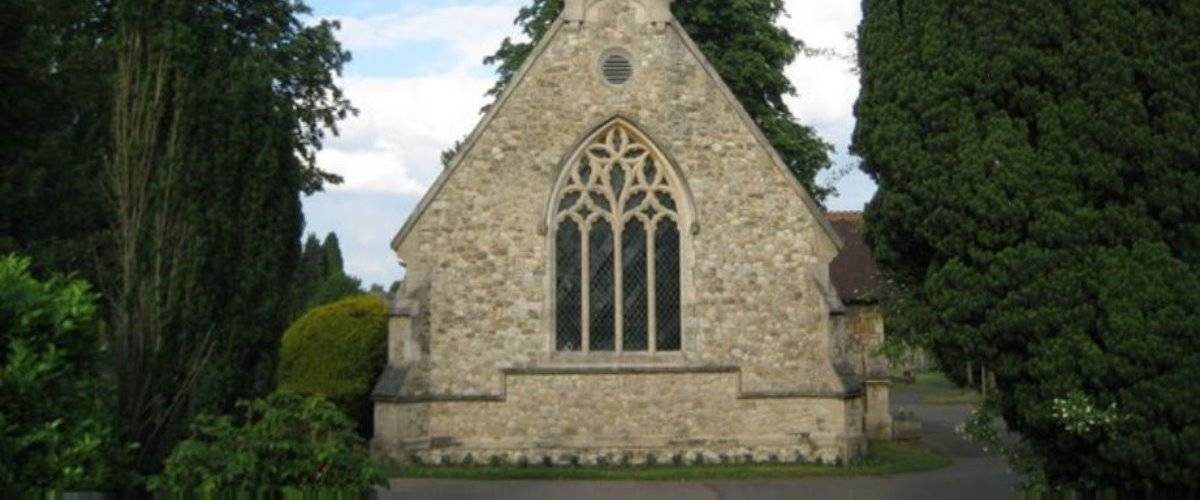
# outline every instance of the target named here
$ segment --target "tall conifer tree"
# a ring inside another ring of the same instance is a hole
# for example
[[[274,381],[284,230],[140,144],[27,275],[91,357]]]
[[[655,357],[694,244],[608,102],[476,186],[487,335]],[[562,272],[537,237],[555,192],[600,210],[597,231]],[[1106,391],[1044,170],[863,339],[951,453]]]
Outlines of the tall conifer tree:
[[[1200,417],[1193,405],[1200,395],[1200,239],[1200,5],[1190,1],[1091,0],[1084,2],[926,0],[866,0],[858,39],[862,81],[853,147],[880,188],[867,211],[867,234],[892,283],[888,332],[930,347],[945,368],[971,361],[994,372],[996,388],[986,406],[1025,438],[1020,466],[1054,484],[1140,486],[1142,482],[1196,486],[1200,465]]]
[[[323,242],[311,233],[306,240],[294,286],[294,295],[292,302],[291,320],[295,320],[312,308],[333,302],[345,297],[362,293],[361,281],[346,274],[339,242],[335,233],[329,232]]]
[[[117,88],[114,112],[114,156],[107,170],[107,181],[113,203],[119,279],[108,292],[117,356],[123,438],[139,444],[139,468],[153,470],[181,433],[188,414],[229,409],[235,399],[268,390],[278,341],[290,318],[291,287],[299,257],[302,218],[299,196],[337,178],[316,168],[314,156],[327,130],[352,110],[333,80],[348,57],[333,37],[333,24],[301,22],[308,8],[292,1],[120,0],[114,3],[117,61]]]

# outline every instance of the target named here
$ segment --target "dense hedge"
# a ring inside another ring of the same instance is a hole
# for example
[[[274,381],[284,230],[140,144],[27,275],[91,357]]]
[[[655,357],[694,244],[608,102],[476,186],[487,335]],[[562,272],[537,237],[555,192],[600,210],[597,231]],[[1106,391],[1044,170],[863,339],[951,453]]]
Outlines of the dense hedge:
[[[371,407],[369,396],[372,386],[386,364],[387,335],[386,328],[388,318],[386,305],[380,297],[373,295],[360,295],[315,308],[303,315],[287,329],[282,338],[278,374],[279,388],[307,395],[321,395],[336,403],[357,422],[362,432],[369,433],[371,428]]]

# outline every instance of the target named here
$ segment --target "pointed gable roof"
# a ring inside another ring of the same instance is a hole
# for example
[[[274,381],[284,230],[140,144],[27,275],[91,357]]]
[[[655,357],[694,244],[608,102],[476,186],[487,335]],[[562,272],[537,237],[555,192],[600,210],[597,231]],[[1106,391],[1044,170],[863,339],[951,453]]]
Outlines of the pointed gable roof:
[[[568,16],[560,15],[533,50],[497,100],[490,108],[468,137],[460,150],[438,177],[392,240],[390,245],[394,251],[398,250],[429,206],[462,163],[472,152],[481,135],[499,115],[503,113],[506,105],[515,90],[521,86],[530,70],[534,67],[566,25],[573,23],[582,24],[582,20],[574,21],[567,19]],[[783,175],[793,190],[801,199],[810,212],[813,219],[838,249],[843,248],[842,240],[826,218],[824,210],[789,170],[776,150],[696,44],[672,15],[664,24],[675,33],[734,110],[761,147],[767,152],[773,164]]]

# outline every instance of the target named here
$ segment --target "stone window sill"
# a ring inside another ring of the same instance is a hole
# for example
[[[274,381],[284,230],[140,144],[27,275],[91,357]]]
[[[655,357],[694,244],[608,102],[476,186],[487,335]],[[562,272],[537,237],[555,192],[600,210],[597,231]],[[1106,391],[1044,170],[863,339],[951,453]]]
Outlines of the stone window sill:
[[[733,373],[740,370],[737,366],[695,362],[687,360],[680,352],[660,353],[596,353],[554,353],[546,358],[529,365],[512,367],[502,370],[507,374],[523,375],[542,374],[615,374],[638,373]]]

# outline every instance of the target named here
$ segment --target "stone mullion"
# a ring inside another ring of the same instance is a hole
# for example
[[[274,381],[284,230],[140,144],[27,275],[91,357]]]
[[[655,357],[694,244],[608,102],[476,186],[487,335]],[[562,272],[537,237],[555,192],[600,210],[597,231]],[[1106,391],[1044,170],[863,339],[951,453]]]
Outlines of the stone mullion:
[[[656,222],[649,218],[645,224],[647,257],[647,319],[648,350],[651,355],[657,352],[656,312],[656,285],[655,281],[656,271],[656,242],[654,237]],[[653,193],[649,191],[648,196],[652,197]]]
[[[581,263],[580,267],[581,277],[581,352],[586,353],[590,351],[590,253],[589,244],[590,222],[584,217],[581,225]]]
[[[614,326],[615,333],[614,348],[615,352],[619,353],[623,352],[623,295],[623,260],[622,256],[623,246],[623,223],[614,214],[613,233],[614,257],[614,313],[615,317]]]
[[[624,208],[625,198],[629,196],[629,189],[622,185],[621,196],[616,196],[612,186],[609,186],[609,197],[612,202],[612,211],[614,219],[614,235],[615,301],[615,351],[619,353],[624,352],[624,265],[623,256]],[[618,152],[613,152],[614,159],[610,168],[620,168],[624,171],[623,165],[619,158]],[[625,172],[623,179],[629,185],[629,173]]]

